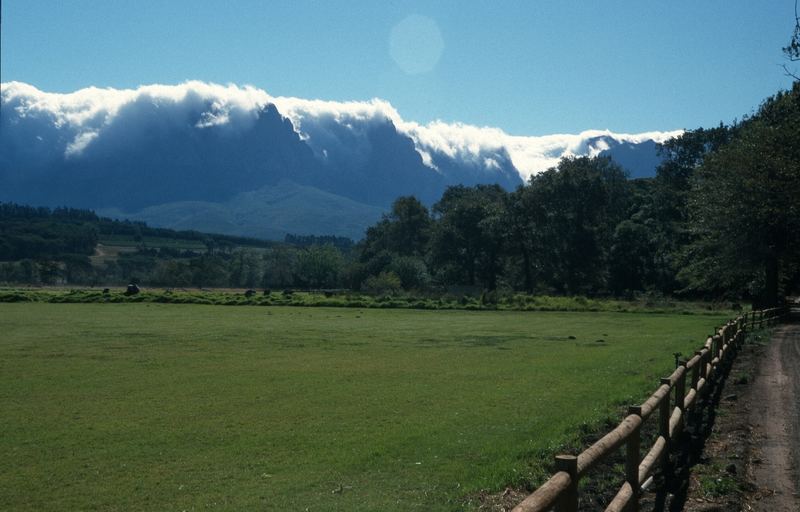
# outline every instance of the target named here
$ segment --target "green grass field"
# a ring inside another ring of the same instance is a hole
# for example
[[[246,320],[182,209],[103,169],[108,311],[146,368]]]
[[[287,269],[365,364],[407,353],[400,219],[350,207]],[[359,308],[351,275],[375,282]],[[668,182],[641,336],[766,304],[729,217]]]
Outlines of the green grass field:
[[[655,314],[479,311],[429,311],[394,309],[243,307],[164,304],[63,304],[23,303],[0,305],[0,508],[17,510],[460,510],[479,489],[496,490],[542,477],[541,457],[574,438],[580,425],[600,421],[622,403],[637,402],[657,386],[657,379],[671,371],[674,351],[691,352],[724,316]]]

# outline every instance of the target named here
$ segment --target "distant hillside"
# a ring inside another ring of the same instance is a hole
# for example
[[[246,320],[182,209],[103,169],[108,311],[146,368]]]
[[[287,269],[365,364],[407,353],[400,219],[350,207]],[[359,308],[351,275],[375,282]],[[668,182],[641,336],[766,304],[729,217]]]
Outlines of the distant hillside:
[[[74,256],[89,256],[95,253],[98,243],[115,244],[160,248],[190,247],[194,248],[219,247],[241,247],[264,248],[275,246],[275,242],[248,237],[205,233],[189,230],[178,231],[148,226],[145,222],[120,221],[102,217],[91,211],[83,209],[35,207],[10,203],[0,203],[0,261],[15,261],[25,259],[61,259]]]
[[[614,141],[609,148],[600,152],[598,156],[606,156],[610,158],[629,172],[631,178],[639,178],[654,177],[656,173],[656,168],[662,163],[663,159],[658,153],[656,141],[651,140],[648,140],[638,143]]]
[[[152,227],[143,222],[112,220],[83,209],[34,207],[10,203],[0,203],[0,284],[119,286],[134,283],[149,286],[178,287],[207,287],[262,288],[295,286],[320,288],[322,283],[318,269],[334,266],[336,279],[344,258],[353,250],[354,242],[349,238],[330,236],[286,235],[283,243],[255,238],[206,233],[190,230],[174,230]]]
[[[224,202],[181,201],[152,206],[136,211],[126,212],[116,209],[99,209],[99,213],[108,217],[133,219],[146,222],[151,225],[179,230],[207,231],[276,240],[282,240],[289,234],[312,235],[320,233],[359,240],[368,227],[379,220],[386,209],[362,203],[308,186],[301,186],[284,179],[275,186],[265,186],[257,190],[241,193]]]

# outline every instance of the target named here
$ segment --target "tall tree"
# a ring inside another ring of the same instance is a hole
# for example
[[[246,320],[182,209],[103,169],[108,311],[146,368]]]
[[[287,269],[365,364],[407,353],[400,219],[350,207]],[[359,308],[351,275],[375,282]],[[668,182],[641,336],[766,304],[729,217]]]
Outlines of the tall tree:
[[[531,187],[520,186],[512,193],[508,195],[505,211],[506,216],[504,222],[505,245],[511,273],[516,269],[521,270],[522,288],[529,293],[533,293],[536,282],[536,271],[534,267],[536,249],[536,226],[534,220],[537,216],[534,214],[536,206],[532,201]],[[519,288],[519,283],[514,287]]]
[[[707,157],[694,175],[690,203],[692,229],[697,238],[689,249],[686,266],[680,274],[690,289],[720,291],[749,296],[764,305],[775,304],[784,290],[781,282],[796,266],[800,252],[800,124],[800,83],[796,83],[791,91],[779,93],[765,101],[753,117],[744,121],[731,141]]]
[[[401,277],[402,286],[407,289],[424,287],[428,280],[426,260],[433,222],[428,210],[419,200],[412,196],[403,196],[395,200],[390,211],[375,225],[367,229],[365,237],[358,246],[360,253],[359,259],[348,267],[345,279],[351,286],[357,287],[370,276],[376,276],[385,272],[393,272]]]
[[[440,271],[447,275],[447,280],[460,284],[474,285],[479,284],[491,290],[496,288],[501,266],[504,228],[503,224],[506,192],[499,185],[477,185],[473,187],[457,186],[449,187],[433,208],[436,221],[431,243],[433,261]]]
[[[343,264],[341,254],[333,245],[315,246],[317,245],[306,248],[298,253],[295,274],[298,281],[304,286],[312,288],[332,288],[338,286],[339,275],[342,269]]]
[[[714,128],[690,130],[660,145],[660,152],[664,160],[657,170],[656,177],[650,182],[639,181],[635,183],[640,189],[647,182],[646,190],[639,190],[640,203],[629,220],[636,225],[627,225],[615,232],[614,252],[612,260],[614,282],[612,288],[618,291],[629,288],[635,283],[620,261],[631,257],[640,264],[641,289],[653,289],[670,295],[681,287],[676,277],[681,265],[681,256],[686,246],[693,240],[688,226],[691,180],[695,171],[703,162],[706,156],[716,151],[730,140],[736,128],[722,125]]]
[[[563,158],[558,166],[538,175],[531,177],[529,189],[532,220],[535,226],[532,232],[536,240],[533,244],[537,249],[536,259],[540,274],[553,290],[562,293],[586,293],[603,290],[607,286],[608,270],[608,258],[615,226],[627,216],[631,197],[631,190],[625,172],[608,158]]]
[[[382,251],[386,251],[403,256],[421,256],[425,254],[429,240],[432,221],[428,210],[419,200],[412,196],[404,196],[395,200],[389,213],[385,215],[375,226],[368,228],[365,238],[362,243],[362,261],[367,261]]]

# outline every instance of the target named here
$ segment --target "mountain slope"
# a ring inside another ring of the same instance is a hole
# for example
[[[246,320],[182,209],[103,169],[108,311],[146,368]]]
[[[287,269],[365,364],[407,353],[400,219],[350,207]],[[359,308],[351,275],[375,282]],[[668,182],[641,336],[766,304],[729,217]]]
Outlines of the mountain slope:
[[[413,195],[432,205],[449,185],[498,184],[509,190],[521,185],[526,177],[556,164],[560,158],[608,151],[636,176],[651,173],[654,145],[674,132],[632,135],[593,131],[579,134],[536,137],[511,136],[495,128],[435,122],[424,125],[404,120],[388,103],[378,100],[345,103],[272,97],[260,89],[192,82],[174,86],[152,85],[130,90],[88,88],[68,94],[45,93],[25,83],[3,83],[0,112],[0,201],[88,208],[149,221],[157,225],[258,236],[276,236],[287,232],[358,237],[400,195]]]
[[[125,211],[118,209],[100,209],[97,214],[114,218],[125,218],[143,221],[149,225],[178,230],[201,230],[210,232],[269,239],[283,239],[286,234],[325,234],[347,237],[356,240],[360,239],[367,228],[379,220],[385,209],[358,202],[308,186],[299,185],[284,179],[275,186],[265,186],[257,190],[241,193],[224,202],[190,201],[179,201],[147,207],[137,211]]]
[[[609,148],[600,152],[598,156],[607,156],[624,168],[629,172],[631,178],[643,178],[655,176],[656,168],[661,164],[663,160],[658,153],[657,144],[652,140],[646,140],[638,143],[619,141],[614,141]]]

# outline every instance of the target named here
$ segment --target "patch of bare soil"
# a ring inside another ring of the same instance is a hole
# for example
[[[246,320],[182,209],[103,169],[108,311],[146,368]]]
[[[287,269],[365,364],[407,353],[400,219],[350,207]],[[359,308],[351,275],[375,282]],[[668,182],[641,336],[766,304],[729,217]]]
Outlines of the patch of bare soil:
[[[800,390],[800,324],[792,323],[779,326],[774,330],[771,341],[755,339],[746,345],[734,363],[724,388],[712,431],[698,464],[692,468],[684,510],[692,512],[732,511],[800,512],[799,479],[800,408],[797,403]]]
[[[470,505],[477,505],[478,512],[506,512],[510,511],[526,497],[531,491],[508,487],[503,491],[499,493],[491,493],[483,491],[472,497]]]

